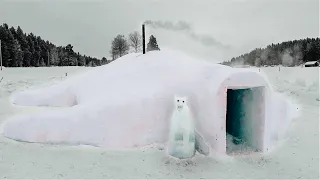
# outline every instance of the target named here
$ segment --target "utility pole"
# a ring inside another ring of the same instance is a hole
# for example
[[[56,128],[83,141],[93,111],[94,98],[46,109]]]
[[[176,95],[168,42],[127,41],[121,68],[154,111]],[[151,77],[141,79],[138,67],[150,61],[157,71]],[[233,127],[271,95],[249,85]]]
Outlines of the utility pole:
[[[143,43],[142,41],[143,49],[143,54],[145,54],[145,26],[146,25],[142,24],[142,37]]]
[[[1,39],[0,42],[0,65],[1,67],[0,68],[2,72],[2,59],[1,46]]]

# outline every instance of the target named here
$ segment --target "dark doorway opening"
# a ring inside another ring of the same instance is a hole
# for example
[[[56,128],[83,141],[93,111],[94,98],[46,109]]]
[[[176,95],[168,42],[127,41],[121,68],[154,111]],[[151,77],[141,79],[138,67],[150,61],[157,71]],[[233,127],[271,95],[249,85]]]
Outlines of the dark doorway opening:
[[[264,104],[264,96],[262,95],[263,87],[254,87],[256,88],[236,89],[227,89],[227,101],[226,124],[226,148],[227,154],[248,154],[262,150],[263,133],[264,117],[263,119],[264,111],[262,111]]]

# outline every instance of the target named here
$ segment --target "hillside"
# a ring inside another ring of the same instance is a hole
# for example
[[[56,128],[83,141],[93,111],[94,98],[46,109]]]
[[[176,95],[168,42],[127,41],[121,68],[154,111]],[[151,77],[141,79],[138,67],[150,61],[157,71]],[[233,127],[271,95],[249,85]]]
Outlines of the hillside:
[[[34,35],[33,33],[25,34],[19,25],[16,30],[14,27],[10,27],[5,23],[2,25],[0,25],[0,34],[1,46],[2,54],[3,66],[8,67],[31,67],[54,66],[98,66],[107,63],[107,59],[103,58],[102,60],[88,56],[77,53],[73,51],[73,46],[69,44],[65,46],[59,46],[55,45],[47,40],[43,40],[40,36]]]
[[[288,41],[276,44],[272,44],[264,48],[258,48],[250,52],[231,59],[230,61],[224,62],[221,64],[230,65],[240,65],[263,66],[279,65],[288,66],[297,66],[309,61],[316,61],[320,59],[320,38],[318,37],[316,38],[309,38],[291,41]]]

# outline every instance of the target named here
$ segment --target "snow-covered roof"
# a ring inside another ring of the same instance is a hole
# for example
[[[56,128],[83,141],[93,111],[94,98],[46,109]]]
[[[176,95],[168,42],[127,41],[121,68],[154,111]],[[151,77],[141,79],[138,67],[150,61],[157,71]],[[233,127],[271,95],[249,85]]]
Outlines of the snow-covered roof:
[[[5,137],[27,142],[81,144],[91,145],[108,148],[127,148],[137,146],[142,146],[154,143],[163,143],[167,141],[171,114],[173,110],[174,95],[187,96],[187,102],[195,118],[196,130],[210,146],[210,152],[216,151],[222,153],[226,153],[226,107],[227,89],[239,89],[255,87],[263,87],[263,92],[254,94],[256,103],[261,104],[261,109],[257,110],[257,116],[264,126],[255,128],[253,135],[259,141],[259,146],[265,149],[270,148],[274,134],[278,135],[278,131],[285,132],[285,125],[288,124],[287,103],[273,94],[267,80],[262,73],[247,68],[233,68],[191,58],[190,56],[180,53],[168,51],[153,51],[145,54],[137,53],[128,54],[107,65],[97,67],[83,74],[72,77],[60,83],[46,88],[15,93],[11,99],[14,104],[29,106],[60,106],[65,108],[33,114],[13,117],[3,125],[3,133]]]
[[[317,61],[309,61],[304,64],[306,65],[312,65],[319,62]]]

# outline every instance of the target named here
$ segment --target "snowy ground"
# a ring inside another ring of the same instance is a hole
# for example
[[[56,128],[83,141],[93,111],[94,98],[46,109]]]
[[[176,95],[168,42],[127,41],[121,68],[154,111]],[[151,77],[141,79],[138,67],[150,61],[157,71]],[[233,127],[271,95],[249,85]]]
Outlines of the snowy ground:
[[[301,116],[294,121],[285,138],[275,151],[266,155],[234,156],[229,160],[215,160],[199,155],[188,161],[176,161],[166,156],[162,148],[146,148],[142,150],[122,151],[108,151],[98,148],[55,145],[44,145],[12,141],[0,136],[0,178],[69,178],[171,178],[277,178],[310,178],[319,179],[319,100],[319,68],[281,68],[280,73],[277,66],[276,67],[261,68],[261,72],[265,72],[274,86],[275,90],[282,93],[290,98],[299,105]],[[89,69],[81,67],[68,67],[56,68],[7,68],[0,73],[0,78],[4,77],[0,84],[0,123],[13,114],[28,113],[39,111],[47,108],[21,107],[14,106],[9,103],[9,97],[12,92],[36,86],[43,86],[58,82],[71,76]],[[64,77],[67,72],[68,77]]]

